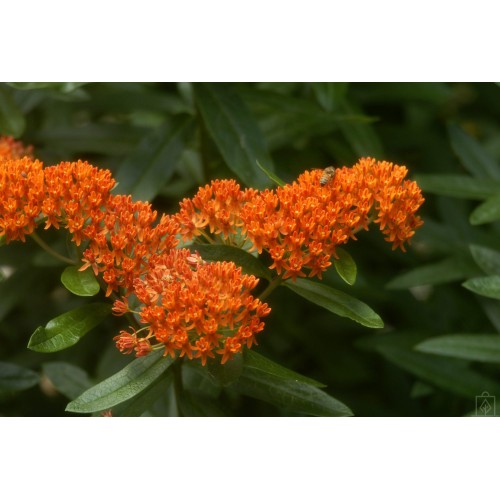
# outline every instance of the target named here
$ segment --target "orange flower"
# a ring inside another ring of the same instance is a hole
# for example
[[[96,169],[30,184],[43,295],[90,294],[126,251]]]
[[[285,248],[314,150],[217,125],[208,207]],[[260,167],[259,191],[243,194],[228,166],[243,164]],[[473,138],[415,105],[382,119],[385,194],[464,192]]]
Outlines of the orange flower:
[[[184,199],[180,204],[180,211],[175,215],[180,227],[180,233],[185,241],[191,240],[202,235],[206,236],[205,227],[221,241],[231,243],[238,241],[238,229],[242,224],[239,213],[244,203],[258,192],[252,189],[241,190],[239,185],[233,180],[214,180],[210,185],[200,188],[195,196],[191,199]],[[213,241],[208,236],[208,242]]]
[[[25,241],[25,235],[32,233],[35,229],[45,195],[43,170],[42,165],[39,161],[26,157],[19,159],[0,160],[0,236],[5,236],[7,243],[13,240]]]
[[[404,243],[409,241],[415,231],[423,222],[415,213],[424,200],[416,183],[404,179],[408,169],[386,162],[379,162],[370,158],[364,158],[351,168],[344,167],[336,170],[334,175],[325,176],[322,170],[305,171],[296,182],[278,188],[274,191],[267,190],[248,200],[240,210],[239,215],[244,224],[243,229],[259,253],[266,249],[273,260],[272,268],[285,279],[307,276],[321,275],[331,264],[331,256],[336,257],[335,249],[350,239],[355,239],[355,233],[361,229],[368,229],[368,225],[375,217],[387,239],[393,243],[393,249],[399,247],[404,251]]]
[[[0,161],[14,159],[19,159],[25,156],[31,157],[32,153],[32,146],[25,147],[20,141],[15,141],[14,138],[7,136],[0,136]]]
[[[225,362],[245,345],[250,348],[256,342],[255,335],[263,330],[264,324],[260,319],[270,313],[268,306],[252,296],[250,292],[258,284],[258,278],[243,274],[241,269],[231,262],[204,262],[198,256],[194,256],[197,263],[193,268],[193,255],[188,249],[175,249],[168,252],[152,255],[149,262],[149,269],[143,278],[136,278],[134,285],[134,292],[140,304],[139,315],[140,322],[146,326],[139,331],[147,331],[146,339],[155,341],[151,348],[160,346],[165,350],[165,354],[200,358],[204,366],[208,357],[214,357],[214,353],[224,354],[221,362]],[[134,335],[123,332],[116,338],[119,349],[129,353],[133,348],[140,354],[136,346],[141,341]],[[122,309],[121,303],[116,309]]]

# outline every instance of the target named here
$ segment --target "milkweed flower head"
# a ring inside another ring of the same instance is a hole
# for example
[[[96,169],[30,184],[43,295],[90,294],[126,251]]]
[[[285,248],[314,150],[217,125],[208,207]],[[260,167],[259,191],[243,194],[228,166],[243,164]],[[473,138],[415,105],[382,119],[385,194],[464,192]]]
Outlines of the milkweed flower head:
[[[145,354],[152,349],[163,348],[166,354],[199,358],[204,366],[207,359],[220,355],[222,364],[245,347],[249,348],[257,343],[255,336],[263,330],[265,324],[260,320],[270,312],[270,307],[250,294],[260,280],[253,276],[244,274],[233,262],[207,262],[187,249],[175,249],[151,257],[149,270],[143,277],[135,279],[134,292],[140,306],[136,313],[144,327],[139,330],[131,332],[122,331],[115,339],[120,350],[128,353],[135,351],[137,356]],[[128,310],[128,303],[119,299],[114,308],[116,315]]]
[[[273,190],[265,190],[247,201],[239,213],[244,225],[244,230],[258,252],[267,251],[273,260],[272,268],[285,279],[318,275],[319,278],[331,264],[331,256],[336,257],[336,247],[356,238],[355,233],[361,229],[367,229],[372,220],[379,224],[388,241],[392,242],[394,248],[400,247],[404,252],[404,243],[408,241],[423,221],[415,213],[424,200],[415,182],[403,179],[407,174],[407,169],[387,162],[379,162],[370,158],[364,158],[351,168],[339,168],[329,181],[325,182],[322,170],[305,171],[295,182]]]
[[[215,180],[205,186],[200,188],[193,198],[185,198],[180,204],[180,210],[175,216],[180,225],[180,233],[184,241],[189,241],[201,236],[209,241],[213,241],[211,236],[215,236],[216,241],[233,244],[239,244],[239,228],[243,225],[240,215],[240,211],[246,202],[258,193],[255,189],[248,189],[242,190],[237,182],[232,180]],[[209,237],[207,232],[212,233]]]
[[[17,141],[13,138],[9,136],[0,136],[0,161],[12,159],[18,159],[22,158],[26,156],[31,157],[33,148],[30,146],[25,146],[21,141]]]

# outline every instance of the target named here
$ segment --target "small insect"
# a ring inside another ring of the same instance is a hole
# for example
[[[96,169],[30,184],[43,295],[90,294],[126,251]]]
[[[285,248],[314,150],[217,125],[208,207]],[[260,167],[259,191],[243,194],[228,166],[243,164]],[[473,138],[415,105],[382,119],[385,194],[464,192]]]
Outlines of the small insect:
[[[323,171],[322,175],[320,179],[320,185],[323,186],[330,182],[334,179],[336,169],[333,167],[326,167]]]

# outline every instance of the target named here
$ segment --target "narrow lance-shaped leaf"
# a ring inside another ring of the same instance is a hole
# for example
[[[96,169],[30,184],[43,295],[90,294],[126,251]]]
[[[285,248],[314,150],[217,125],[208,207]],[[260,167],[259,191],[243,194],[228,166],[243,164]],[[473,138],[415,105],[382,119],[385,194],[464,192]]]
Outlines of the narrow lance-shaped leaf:
[[[452,148],[459,158],[466,169],[473,175],[480,178],[487,178],[500,180],[500,170],[499,166],[486,150],[473,138],[467,134],[461,129],[455,125],[451,124],[448,129],[450,136]]]
[[[132,398],[148,387],[170,367],[174,361],[171,357],[163,357],[163,351],[152,352],[148,356],[137,358],[119,372],[81,394],[78,398],[67,405],[66,410],[71,412],[88,413],[110,409],[116,405]]]
[[[118,184],[117,189],[123,193],[131,194],[134,199],[147,200],[153,199],[173,174],[187,141],[194,132],[194,122],[192,117],[187,115],[176,116],[171,122],[156,129],[144,138],[133,153],[121,164],[116,173]]]
[[[100,286],[91,268],[88,268],[83,271],[79,271],[79,266],[68,266],[63,272],[61,276],[61,282],[69,291],[78,296],[94,296],[99,292]]]
[[[322,284],[304,279],[297,279],[295,283],[290,282],[286,282],[285,285],[296,293],[310,301],[340,316],[349,318],[365,326],[372,328],[383,328],[383,322],[379,315],[374,312],[368,305],[349,295]]]
[[[309,380],[262,357],[256,356],[250,351],[246,351],[244,355],[245,360],[243,372],[235,384],[236,389],[247,395],[267,402],[290,411],[319,416],[351,416],[352,412],[346,405],[329,395],[317,387],[318,383]]]
[[[470,245],[470,248],[472,256],[477,265],[486,273],[491,275],[500,274],[500,252],[487,247],[476,245]]]
[[[422,352],[430,353],[444,356],[448,356],[476,361],[500,363],[500,335],[496,334],[453,334],[436,337],[433,337],[418,344],[415,349]]]
[[[100,323],[111,312],[111,305],[103,303],[92,303],[83,306],[63,314],[49,321],[46,326],[37,328],[31,337],[28,344],[28,348],[34,351],[47,353],[59,351],[67,348],[75,344],[88,332]]]
[[[500,274],[491,276],[472,278],[464,282],[463,286],[469,290],[479,295],[496,299],[500,299]]]
[[[15,101],[11,93],[4,87],[0,86],[0,135],[5,135],[19,137],[23,134],[26,124],[24,116]]]
[[[285,182],[275,174],[269,170],[265,167],[257,160],[256,162],[259,168],[266,174],[269,179],[273,181],[277,186],[283,187],[285,184]]]
[[[489,198],[477,207],[471,214],[469,220],[472,225],[476,225],[488,223],[493,222],[500,219],[500,193],[498,193],[493,196]]]
[[[226,85],[206,83],[199,83],[194,85],[194,91],[196,102],[208,130],[228,166],[246,185],[261,188],[269,186],[268,178],[257,165],[256,160],[272,171],[273,164],[267,149],[264,138],[256,122],[241,99]]]
[[[459,198],[475,200],[484,200],[500,192],[500,182],[496,180],[486,179],[477,179],[464,175],[454,175],[422,174],[416,176],[415,180],[424,192]]]

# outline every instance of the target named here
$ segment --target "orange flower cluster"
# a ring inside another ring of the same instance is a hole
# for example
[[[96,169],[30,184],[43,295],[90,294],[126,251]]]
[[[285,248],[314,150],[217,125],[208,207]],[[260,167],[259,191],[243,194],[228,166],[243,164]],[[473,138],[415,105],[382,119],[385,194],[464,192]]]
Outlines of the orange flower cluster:
[[[361,229],[367,230],[371,221],[378,223],[387,240],[393,243],[393,249],[399,247],[404,251],[404,243],[408,242],[422,222],[416,212],[424,200],[420,190],[415,182],[404,179],[407,174],[406,167],[364,158],[351,168],[343,167],[326,177],[322,170],[305,171],[295,182],[273,190],[256,191],[252,189],[243,190],[233,181],[215,181],[199,190],[192,200],[183,200],[178,219],[184,239],[189,240],[201,235],[210,241],[210,236],[202,232],[208,226],[210,233],[228,235],[235,234],[240,238],[233,241],[225,238],[224,243],[244,245],[246,240],[251,242],[252,250],[268,252],[273,261],[271,267],[284,279],[318,275],[321,279],[322,274],[331,264],[331,258],[336,256],[336,248],[351,239],[356,239],[355,233]]]
[[[213,239],[204,231],[208,227],[211,234],[216,236],[218,240],[226,243],[233,244],[238,242],[238,230],[243,224],[240,218],[240,211],[246,202],[256,196],[258,191],[251,189],[241,190],[239,185],[233,180],[214,180],[211,184],[200,188],[194,197],[190,199],[184,199],[180,204],[180,209],[176,217],[180,225],[180,233],[186,242],[200,236],[204,236],[210,243]]]
[[[0,159],[0,236],[5,236],[7,241],[18,240],[25,241],[25,235],[32,233],[41,222],[46,228],[68,229],[76,246],[84,246],[81,270],[91,267],[106,285],[106,296],[116,291],[122,298],[115,301],[113,310],[117,314],[128,312],[128,299],[138,304],[140,321],[148,326],[132,333],[122,332],[115,339],[121,352],[135,352],[137,356],[145,355],[155,348],[164,348],[166,354],[201,358],[204,365],[207,358],[220,354],[224,363],[245,346],[250,347],[255,343],[255,335],[265,327],[260,319],[269,313],[269,307],[250,294],[259,279],[244,274],[234,263],[207,263],[187,249],[178,250],[179,223],[176,217],[164,215],[157,222],[157,214],[149,203],[133,202],[130,196],[110,194],[115,182],[109,171],[94,167],[85,162],[64,162],[44,169],[42,163],[29,157],[17,158],[24,150],[15,141],[3,141],[9,147]],[[237,219],[233,214],[243,198],[226,199],[222,195],[213,206],[205,205],[213,217],[205,222],[211,230],[229,236]],[[220,181],[228,193],[231,189],[231,182]],[[203,225],[193,217],[198,228]]]
[[[156,346],[160,346],[173,357],[180,351],[180,356],[200,358],[204,366],[208,357],[214,357],[214,353],[221,354],[223,364],[246,345],[249,349],[256,341],[254,336],[264,328],[261,318],[269,314],[270,308],[249,293],[260,281],[253,276],[242,274],[242,270],[232,262],[206,262],[186,248],[152,255],[149,270],[143,279],[137,279],[134,284],[134,293],[142,307],[136,313],[145,327],[131,333],[123,331],[115,339],[120,350],[125,353],[135,350],[137,355],[148,353]],[[130,310],[126,299],[115,303],[114,312],[119,315]]]
[[[0,136],[0,161],[4,160],[15,159],[19,159],[25,156],[31,156],[32,152],[32,146],[25,147],[20,141],[15,141],[12,137]]]

